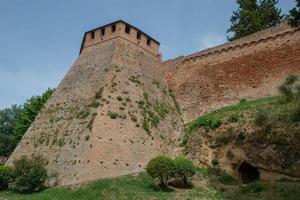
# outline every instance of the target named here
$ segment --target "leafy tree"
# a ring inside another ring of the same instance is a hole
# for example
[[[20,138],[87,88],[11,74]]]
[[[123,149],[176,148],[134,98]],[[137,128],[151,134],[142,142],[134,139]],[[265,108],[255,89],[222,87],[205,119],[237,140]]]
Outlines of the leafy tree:
[[[146,168],[147,173],[152,177],[154,178],[158,178],[160,182],[160,186],[164,187],[167,185],[167,181],[174,175],[176,171],[176,167],[173,160],[171,158],[164,156],[158,156],[150,160]]]
[[[187,186],[187,178],[193,176],[196,172],[196,170],[192,161],[184,157],[177,157],[174,162],[176,167],[176,176],[178,176],[181,180],[183,185],[186,186]]]
[[[43,189],[44,188],[44,184],[48,176],[47,175],[47,171],[44,166],[45,164],[45,160],[44,160],[40,157],[36,157],[32,159],[28,159],[24,156],[20,159],[15,161],[14,164],[14,168],[15,168],[12,182],[10,183],[9,188],[13,191],[15,191],[21,193],[26,193],[37,192]]]
[[[22,107],[22,112],[19,112],[16,118],[15,134],[16,140],[17,141],[19,141],[27,130],[35,118],[54,91],[54,89],[52,89],[48,88],[41,96],[34,96],[27,100]]]
[[[259,3],[255,0],[235,0],[239,6],[238,10],[233,12],[233,15],[230,20],[231,22],[231,26],[227,31],[228,33],[232,32],[233,36],[228,38],[229,41],[231,41],[248,35],[267,28],[274,26],[278,24],[282,21],[283,17],[281,14],[281,10],[276,7],[278,0],[260,0]]]
[[[15,146],[15,135],[14,137],[15,125],[16,117],[21,110],[21,106],[14,105],[9,108],[4,109],[0,111],[0,156],[4,156],[5,157],[9,156],[12,151],[14,150]]]
[[[289,24],[294,27],[299,26],[300,26],[300,0],[295,0],[296,2],[296,7],[289,11]]]
[[[34,119],[54,91],[54,89],[48,89],[40,96],[33,96],[28,100],[21,106],[14,105],[9,108],[4,109],[0,111],[0,156],[4,156],[6,157],[10,155],[20,140],[31,124]]]

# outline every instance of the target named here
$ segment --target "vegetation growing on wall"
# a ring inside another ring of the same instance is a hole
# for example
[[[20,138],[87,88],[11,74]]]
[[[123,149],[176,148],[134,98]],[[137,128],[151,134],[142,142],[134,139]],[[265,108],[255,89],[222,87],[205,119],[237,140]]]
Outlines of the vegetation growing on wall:
[[[151,128],[155,127],[157,128],[160,122],[160,121],[165,119],[166,115],[169,111],[168,106],[165,102],[160,102],[160,101],[156,99],[154,103],[150,103],[150,98],[148,93],[144,92],[143,95],[143,99],[137,102],[138,104],[139,109],[140,107],[142,118],[142,125],[144,130],[149,134],[151,133]]]

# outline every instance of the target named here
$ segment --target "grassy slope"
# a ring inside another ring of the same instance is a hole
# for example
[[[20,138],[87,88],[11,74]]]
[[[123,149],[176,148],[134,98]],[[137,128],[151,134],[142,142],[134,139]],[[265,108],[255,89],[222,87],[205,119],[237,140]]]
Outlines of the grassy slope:
[[[256,112],[260,110],[266,111],[277,118],[279,120],[287,120],[290,116],[287,115],[299,105],[295,99],[295,101],[285,102],[283,96],[273,96],[271,97],[266,97],[254,100],[246,100],[234,105],[224,107],[217,110],[213,112],[205,114],[199,117],[186,125],[186,129],[184,139],[185,144],[188,139],[190,134],[195,130],[204,125],[207,120],[211,120],[215,121],[215,119],[220,119],[223,121],[224,118],[228,118],[233,115],[240,115],[239,118],[245,114],[249,120],[253,119]]]
[[[188,128],[193,129],[198,127],[199,123],[204,120],[206,119],[213,118],[223,118],[224,116],[228,116],[232,114],[252,109],[268,109],[279,105],[279,102],[281,98],[278,96],[274,96],[276,97],[267,97],[254,100],[250,100],[242,101],[240,103],[233,105],[224,107],[217,110],[213,112],[203,115],[199,117],[195,120],[188,124]]]

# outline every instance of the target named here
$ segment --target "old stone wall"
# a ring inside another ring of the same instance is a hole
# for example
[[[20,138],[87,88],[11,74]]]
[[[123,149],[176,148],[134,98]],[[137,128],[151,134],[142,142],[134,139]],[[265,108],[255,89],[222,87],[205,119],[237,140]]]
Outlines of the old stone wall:
[[[244,98],[249,99],[272,95],[276,94],[278,85],[289,74],[293,73],[300,74],[300,31],[291,28],[285,23],[280,25],[214,48],[199,52],[188,56],[184,56],[164,62],[164,72],[169,86],[176,94],[178,101],[182,108],[185,122],[189,122],[202,114],[239,101]]]

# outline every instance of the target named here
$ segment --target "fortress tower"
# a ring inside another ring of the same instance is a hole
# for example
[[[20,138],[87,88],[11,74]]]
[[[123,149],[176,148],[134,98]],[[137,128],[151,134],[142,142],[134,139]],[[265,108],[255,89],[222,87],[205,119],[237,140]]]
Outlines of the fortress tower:
[[[84,34],[79,56],[57,88],[55,92],[38,115],[7,162],[10,166],[17,159],[24,155],[29,157],[40,155],[48,160],[47,167],[50,173],[55,172],[58,176],[59,185],[69,185],[106,177],[110,177],[143,171],[149,159],[159,154],[177,155],[181,152],[178,144],[184,133],[183,125],[192,121],[200,115],[237,102],[244,98],[253,99],[265,96],[276,95],[279,83],[289,74],[300,74],[300,29],[292,28],[285,22],[279,25],[213,48],[163,62],[159,50],[159,42],[137,28],[125,22],[120,20],[92,30]],[[206,143],[195,147],[200,153],[196,155],[189,155],[197,165],[210,165],[215,149]],[[228,172],[234,175],[231,160],[225,164],[219,163]],[[262,166],[266,169],[280,173],[285,173],[282,169],[271,166]],[[254,157],[253,162],[260,163],[259,157]],[[237,146],[233,151],[240,150]],[[241,160],[248,159],[241,156]]]
[[[80,52],[80,53],[85,49],[100,43],[103,42],[118,38],[122,38],[142,48],[146,51],[150,53],[155,57],[160,57],[159,48],[160,43],[148,35],[137,28],[121,20],[114,22],[97,28],[89,31],[84,34],[84,36],[81,47]]]
[[[181,119],[175,108],[173,99],[169,93],[161,68],[162,64],[158,42],[140,30],[123,21],[117,21],[85,33],[80,51],[79,57],[59,85],[54,93],[25,134],[22,140],[6,163],[12,164],[14,160],[19,158],[23,155],[30,157],[34,155],[40,155],[48,160],[48,171],[58,174],[59,185],[68,185],[101,178],[117,176],[142,171],[151,157],[161,154],[170,154],[174,153],[175,141],[181,132]]]

